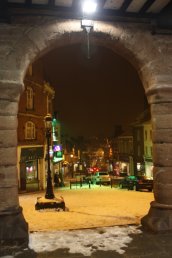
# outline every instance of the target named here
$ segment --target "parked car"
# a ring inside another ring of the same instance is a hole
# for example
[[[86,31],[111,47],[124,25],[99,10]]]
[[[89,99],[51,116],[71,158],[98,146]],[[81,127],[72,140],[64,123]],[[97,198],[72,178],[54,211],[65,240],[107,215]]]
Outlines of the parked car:
[[[121,179],[120,186],[122,188],[127,188],[129,190],[133,190],[135,189],[137,191],[141,190],[145,190],[152,191],[153,189],[153,178],[151,178],[144,176],[129,176],[125,177],[122,181]]]
[[[109,184],[110,186],[111,179],[108,172],[104,171],[101,171],[93,173],[89,175],[88,175],[86,179],[88,183],[89,182],[93,184]]]
[[[127,176],[125,177],[121,180],[121,181],[119,185],[121,188],[127,188],[129,190],[134,190],[135,184],[136,186],[137,178],[136,176]]]
[[[103,172],[104,171],[99,171],[98,173],[97,171],[96,180],[96,184],[109,184],[110,185],[111,178],[110,177],[109,173],[105,171]]]
[[[151,178],[144,176],[137,176],[136,186],[135,184],[136,191],[143,190],[147,190],[151,192],[152,190],[153,192],[153,178]]]

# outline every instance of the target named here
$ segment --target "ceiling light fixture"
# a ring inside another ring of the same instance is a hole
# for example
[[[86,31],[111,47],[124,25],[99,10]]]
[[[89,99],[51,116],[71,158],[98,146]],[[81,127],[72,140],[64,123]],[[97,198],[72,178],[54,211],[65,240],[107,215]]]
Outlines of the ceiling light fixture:
[[[83,19],[81,21],[81,28],[85,29],[87,33],[87,58],[90,59],[90,43],[89,36],[91,29],[93,29],[94,24],[92,20],[88,19],[88,16],[90,19],[90,14],[92,14],[96,11],[97,5],[96,1],[87,0],[87,1],[85,0],[82,7],[83,13]]]
[[[83,11],[83,13],[90,14],[94,13],[95,12],[97,7],[97,3],[95,1],[87,0],[89,1],[84,1],[82,9]]]

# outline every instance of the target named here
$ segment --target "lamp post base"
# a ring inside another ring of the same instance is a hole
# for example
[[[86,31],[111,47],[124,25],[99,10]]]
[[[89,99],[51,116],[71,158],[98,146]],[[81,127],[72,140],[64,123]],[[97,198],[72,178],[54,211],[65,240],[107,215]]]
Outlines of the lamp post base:
[[[62,197],[60,198],[47,199],[43,197],[37,197],[37,201],[35,205],[35,210],[46,209],[57,209],[55,210],[62,209],[64,212],[65,210],[65,203]]]
[[[53,193],[46,193],[45,195],[45,199],[54,199],[55,197]]]

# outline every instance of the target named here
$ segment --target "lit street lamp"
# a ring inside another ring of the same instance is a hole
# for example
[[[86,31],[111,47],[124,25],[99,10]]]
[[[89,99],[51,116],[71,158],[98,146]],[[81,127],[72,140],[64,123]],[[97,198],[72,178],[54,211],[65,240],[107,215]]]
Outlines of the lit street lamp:
[[[97,2],[93,0],[85,0],[83,3],[82,7],[83,15],[83,19],[81,21],[81,28],[85,29],[87,33],[87,58],[90,59],[90,41],[89,37],[90,33],[93,28],[94,25],[92,20],[90,20],[91,15],[96,11],[97,6]]]
[[[50,114],[47,114],[44,119],[46,132],[47,146],[47,153],[46,157],[47,161],[47,185],[45,197],[47,199],[53,199],[55,197],[53,191],[52,181],[50,165],[50,146],[51,138],[52,122],[52,118]]]
[[[55,196],[53,190],[52,179],[51,175],[50,160],[50,148],[51,140],[52,122],[52,118],[50,114],[47,114],[44,119],[46,132],[47,148],[46,158],[47,162],[47,184],[45,198],[43,197],[37,197],[37,201],[35,205],[35,209],[37,210],[41,209],[45,209],[49,208],[58,210],[59,209],[63,209],[61,210],[65,211],[65,203],[63,197],[57,198]]]

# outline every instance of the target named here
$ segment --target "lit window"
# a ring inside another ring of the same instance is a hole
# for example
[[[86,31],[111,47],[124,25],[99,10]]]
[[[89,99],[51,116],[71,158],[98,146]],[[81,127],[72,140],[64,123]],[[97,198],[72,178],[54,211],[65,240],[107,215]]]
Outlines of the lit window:
[[[26,93],[27,95],[27,109],[31,109],[29,110],[33,109],[33,89],[31,87],[27,87]]]
[[[35,124],[33,122],[29,121],[25,124],[25,139],[35,139],[36,133],[35,128]]]

